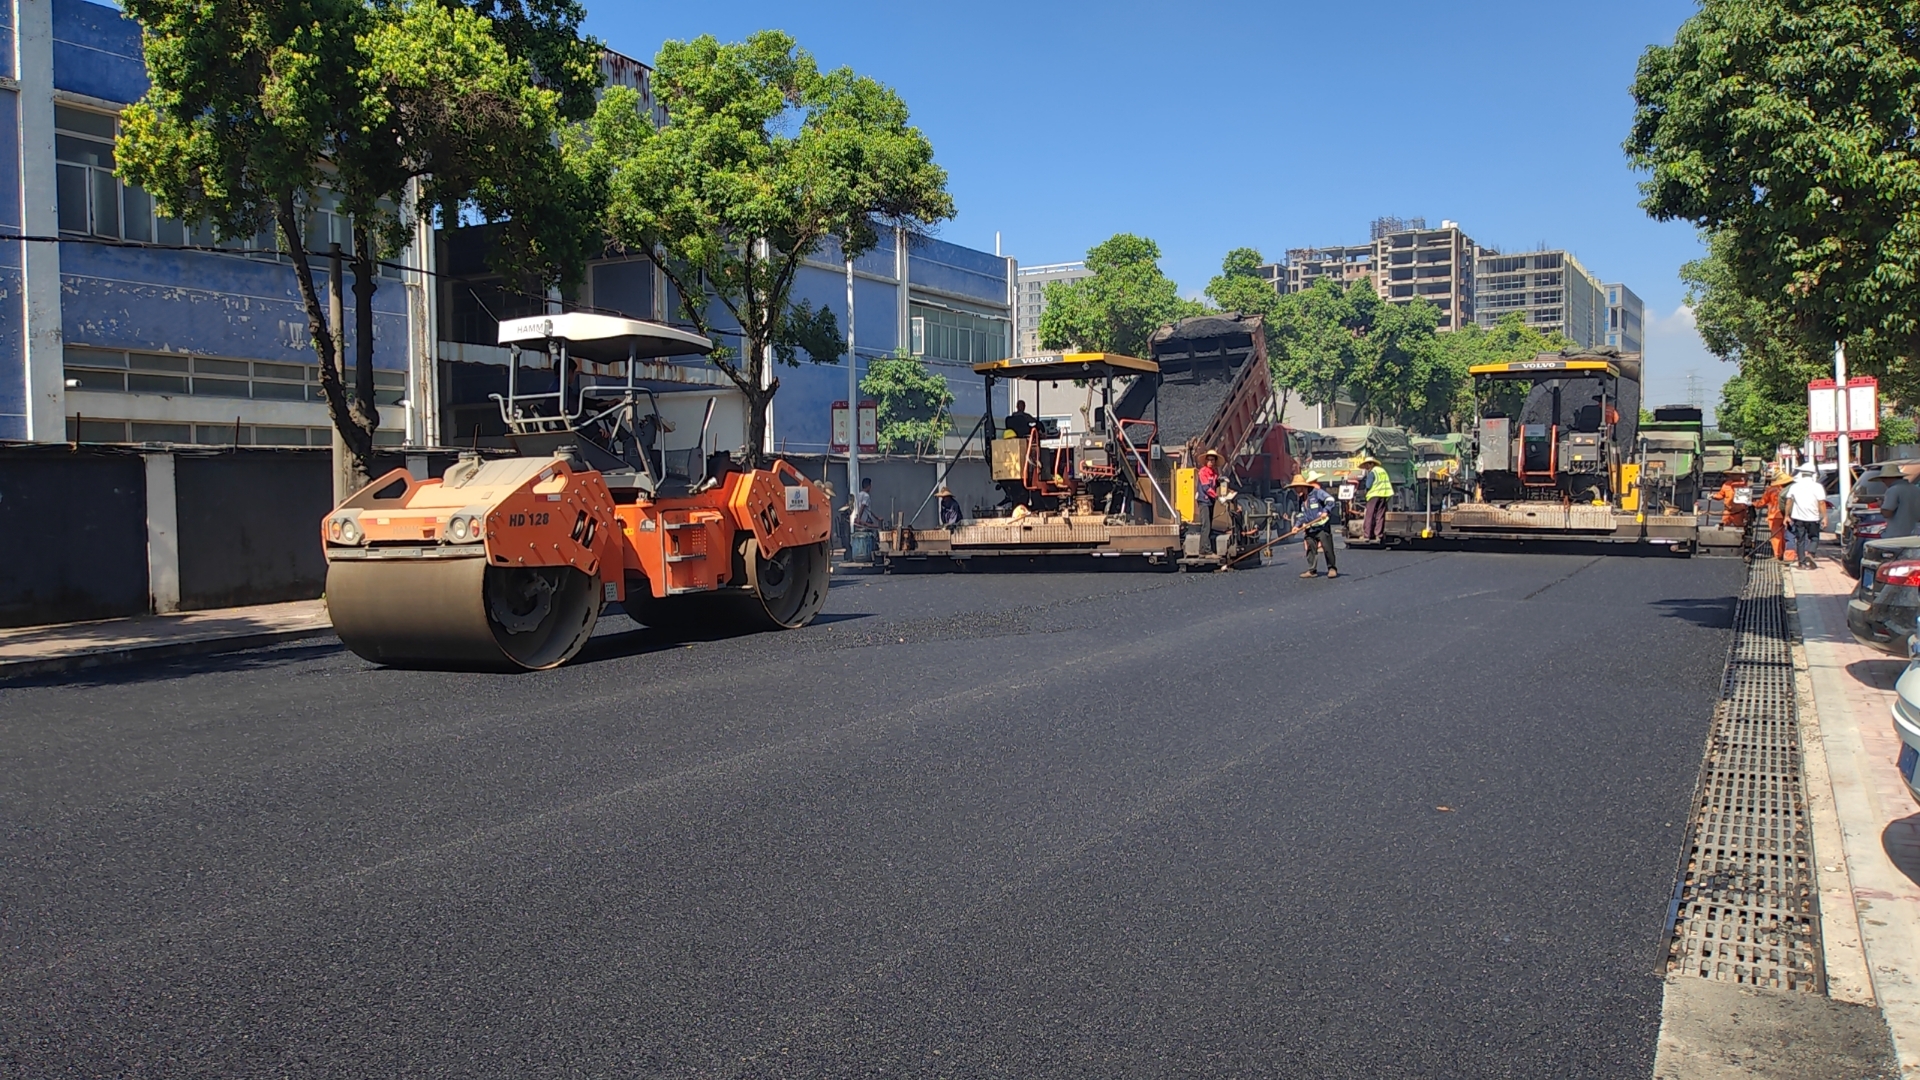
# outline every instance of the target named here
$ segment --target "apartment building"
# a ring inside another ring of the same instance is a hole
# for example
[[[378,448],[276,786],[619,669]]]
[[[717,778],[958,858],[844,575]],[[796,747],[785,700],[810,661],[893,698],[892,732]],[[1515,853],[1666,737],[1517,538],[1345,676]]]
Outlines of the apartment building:
[[[1372,222],[1368,244],[1289,249],[1284,262],[1261,266],[1261,276],[1283,294],[1302,291],[1325,279],[1344,286],[1363,280],[1371,280],[1377,293],[1390,302],[1404,304],[1423,298],[1440,310],[1439,330],[1446,331],[1473,321],[1476,246],[1454,221],[1443,221],[1438,229],[1428,229],[1424,219],[1379,218]]]
[[[1390,303],[1405,304],[1421,298],[1439,309],[1438,330],[1445,332],[1470,323],[1475,319],[1477,247],[1455,222],[1443,221],[1438,229],[1419,228],[1387,233],[1374,240],[1374,283],[1377,293]]]
[[[1644,331],[1644,308],[1641,299],[1623,284],[1616,283],[1603,286],[1606,296],[1607,314],[1605,343],[1631,353],[1643,353]]]
[[[1029,355],[1041,352],[1038,333],[1040,318],[1046,307],[1045,286],[1052,282],[1072,282],[1092,275],[1083,262],[1077,261],[1018,267],[1016,278],[1016,317],[1018,329],[1016,355]]]
[[[1569,251],[1547,250],[1508,254],[1487,248],[1480,252],[1477,271],[1476,309],[1479,325],[1490,328],[1510,313],[1520,312],[1529,326],[1544,333],[1558,332],[1573,344],[1588,348],[1607,343],[1608,296],[1599,282]]]

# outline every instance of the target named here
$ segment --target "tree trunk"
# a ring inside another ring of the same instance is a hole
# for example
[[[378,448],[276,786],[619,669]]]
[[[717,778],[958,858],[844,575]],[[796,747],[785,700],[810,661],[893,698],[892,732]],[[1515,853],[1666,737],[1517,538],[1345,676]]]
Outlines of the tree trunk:
[[[371,438],[368,430],[360,428],[354,421],[341,371],[339,346],[340,338],[328,320],[313,281],[312,268],[290,192],[282,192],[279,198],[275,216],[296,271],[296,282],[308,320],[310,337],[319,362],[321,387],[331,422],[346,443],[350,455],[359,463],[371,459]]]
[[[373,298],[378,285],[376,268],[367,231],[357,220],[353,229],[354,250],[355,352],[355,393],[351,411],[353,423],[364,431],[365,455],[356,452],[362,471],[370,478],[373,474],[374,434],[378,426],[378,411],[375,400],[374,369],[374,317]]]

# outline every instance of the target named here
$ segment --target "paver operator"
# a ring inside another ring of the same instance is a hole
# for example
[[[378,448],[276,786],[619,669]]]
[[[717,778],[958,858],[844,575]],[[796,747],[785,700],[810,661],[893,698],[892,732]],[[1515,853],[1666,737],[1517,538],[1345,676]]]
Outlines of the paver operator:
[[[1383,537],[1386,512],[1393,494],[1393,488],[1389,475],[1377,459],[1369,455],[1359,463],[1363,471],[1359,485],[1365,497],[1365,507],[1363,521],[1363,538],[1369,542],[1378,541]]]
[[[1295,517],[1295,528],[1304,528],[1307,570],[1299,576],[1306,578],[1318,577],[1318,563],[1321,552],[1326,558],[1329,578],[1338,578],[1333,531],[1333,523],[1340,513],[1340,501],[1323,488],[1316,474],[1300,474],[1295,476],[1289,486],[1298,498],[1299,509]]]

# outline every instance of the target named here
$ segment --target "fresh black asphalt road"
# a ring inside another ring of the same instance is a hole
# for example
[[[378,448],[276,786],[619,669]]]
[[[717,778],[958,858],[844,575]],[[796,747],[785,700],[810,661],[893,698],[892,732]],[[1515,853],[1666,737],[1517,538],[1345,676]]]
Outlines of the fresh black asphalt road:
[[[310,643],[0,691],[0,1076],[663,1077],[1649,1076],[1660,1015],[1663,925],[1742,570],[1738,562],[1552,553],[1353,552],[1341,580],[1299,580],[1297,552],[1272,568],[1229,574],[983,574],[837,578],[823,620],[802,632],[681,642],[614,618],[581,663],[516,677],[381,670],[333,646]]]

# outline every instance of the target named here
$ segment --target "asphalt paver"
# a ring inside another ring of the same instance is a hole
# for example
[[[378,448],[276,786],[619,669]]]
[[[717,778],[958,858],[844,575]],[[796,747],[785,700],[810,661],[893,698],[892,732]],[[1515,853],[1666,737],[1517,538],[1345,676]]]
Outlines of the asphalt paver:
[[[1297,560],[1236,574],[960,574],[837,578],[821,621],[800,632],[690,641],[609,618],[580,661],[550,673],[508,676],[392,671],[311,642],[0,688],[0,1074],[27,1076],[1636,1076],[1650,1075],[1660,1016],[1664,921],[1741,575],[1738,562],[1567,554],[1348,551],[1340,580],[1299,580]]]

